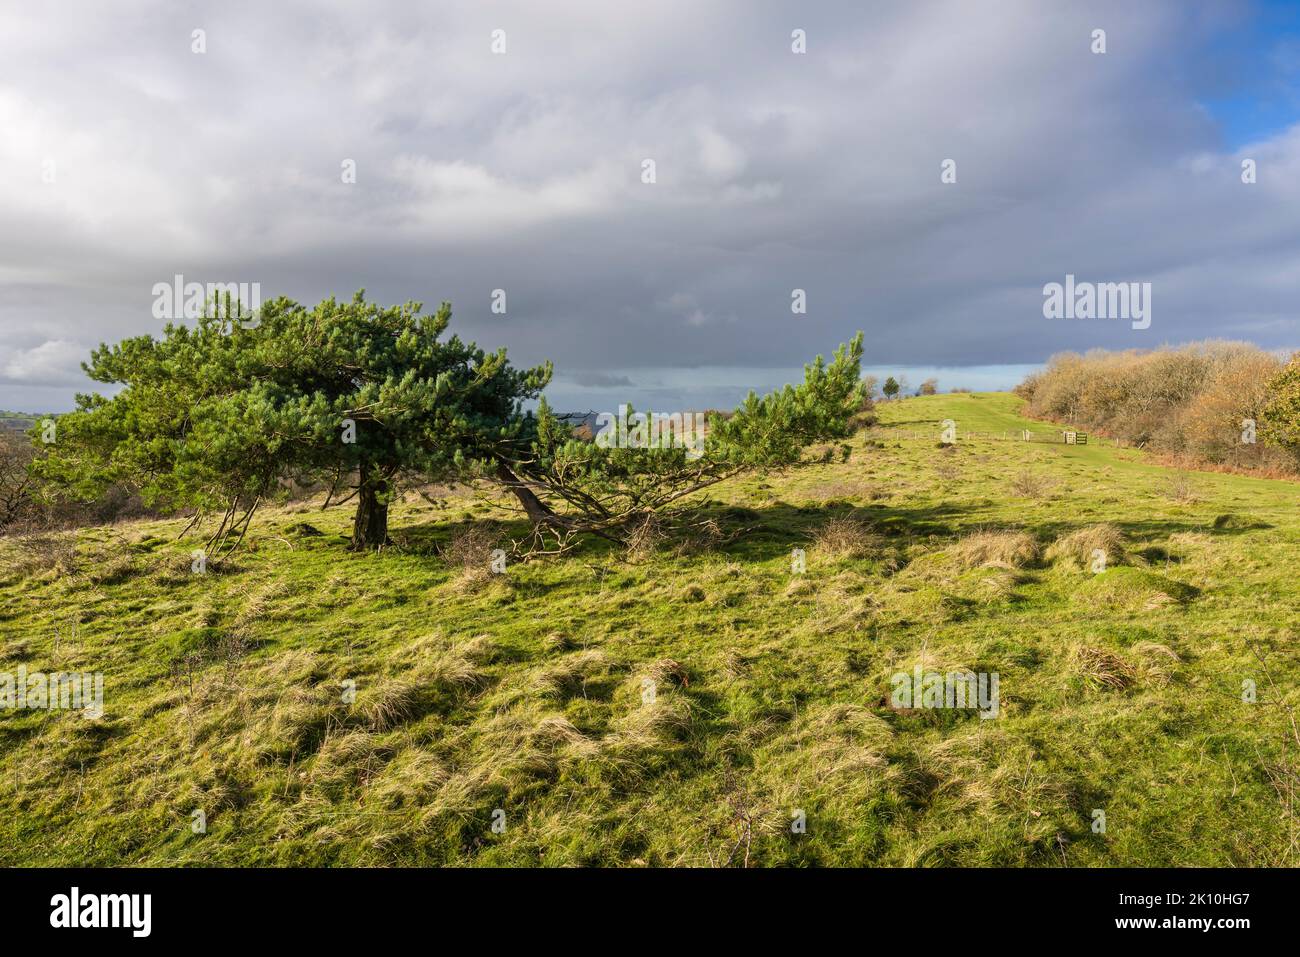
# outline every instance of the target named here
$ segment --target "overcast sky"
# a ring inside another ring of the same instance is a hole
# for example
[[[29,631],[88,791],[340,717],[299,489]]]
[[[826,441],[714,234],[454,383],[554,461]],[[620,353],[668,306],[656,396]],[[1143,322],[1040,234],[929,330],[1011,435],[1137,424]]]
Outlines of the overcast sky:
[[[622,401],[681,409],[734,404],[749,387],[768,389],[798,375],[802,362],[865,329],[868,368],[940,375],[941,386],[1005,387],[1059,349],[1146,347],[1207,337],[1245,338],[1270,348],[1300,348],[1300,25],[1286,3],[914,2],[673,2],[419,3],[101,2],[0,5],[0,408],[62,412],[87,385],[78,365],[96,343],[159,330],[152,287],[181,273],[188,282],[259,282],[264,300],[283,293],[306,303],[364,288],[372,299],[454,303],[453,329],[523,363],[554,359],[553,404],[562,409],[607,409]],[[1082,280],[1152,282],[1152,324],[1043,318],[1043,286],[1070,273]],[[807,290],[807,314],[791,313],[794,288]],[[1257,161],[1257,183],[1241,182],[1243,158]],[[493,289],[506,290],[506,315],[491,313]],[[944,160],[956,161],[956,183],[940,182]],[[793,30],[806,31],[806,54],[792,52]],[[642,182],[643,160],[654,159],[656,183]],[[1105,29],[1106,53],[1091,52],[1097,28]],[[504,30],[505,54],[493,53],[493,30]],[[347,159],[356,162],[356,183],[342,181]]]

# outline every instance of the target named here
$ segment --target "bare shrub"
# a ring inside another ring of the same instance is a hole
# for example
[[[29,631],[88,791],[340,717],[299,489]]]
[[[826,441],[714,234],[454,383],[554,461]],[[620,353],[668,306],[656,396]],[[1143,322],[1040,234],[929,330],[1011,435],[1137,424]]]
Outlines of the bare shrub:
[[[849,426],[854,433],[862,429],[876,425],[879,421],[879,416],[875,409],[875,401],[868,390],[861,403],[851,416],[849,422]],[[870,390],[874,390],[873,384]]]
[[[630,526],[624,540],[626,558],[633,563],[646,560],[652,556],[662,547],[668,536],[660,518],[655,513],[649,513],[639,519]]]
[[[960,466],[951,456],[956,450],[956,445],[949,443],[939,442],[937,447],[940,451],[939,459],[935,466],[935,474],[943,482],[949,484],[959,481],[962,475],[962,470]]]
[[[33,458],[32,443],[24,436],[13,432],[4,425],[0,425],[0,533],[15,526],[30,515],[36,509],[32,497],[33,485],[28,466]]]
[[[1009,487],[1013,494],[1026,498],[1039,499],[1049,496],[1056,487],[1056,482],[1046,475],[1034,472],[1028,469],[1024,469],[1015,475],[1009,483]]]
[[[6,569],[22,577],[53,572],[62,575],[73,575],[79,568],[76,551],[76,540],[72,534],[43,534],[19,536],[12,540],[16,548],[9,550],[3,564]]]
[[[674,551],[677,557],[684,557],[689,555],[712,551],[728,540],[729,536],[723,530],[721,526],[715,519],[710,518],[693,524],[682,530],[679,541]]]
[[[1170,478],[1165,493],[1167,497],[1180,504],[1192,504],[1198,501],[1200,497],[1196,491],[1196,487],[1187,474],[1179,472]]]
[[[482,587],[492,579],[492,552],[497,548],[499,533],[495,526],[489,523],[475,523],[454,533],[447,545],[440,550],[440,557],[445,563],[460,571],[459,584],[463,587]]]

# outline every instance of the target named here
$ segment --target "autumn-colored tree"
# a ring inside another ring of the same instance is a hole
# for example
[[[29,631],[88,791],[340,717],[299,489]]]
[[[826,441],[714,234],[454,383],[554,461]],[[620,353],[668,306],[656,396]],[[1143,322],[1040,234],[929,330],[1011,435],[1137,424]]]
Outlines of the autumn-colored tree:
[[[1288,364],[1269,381],[1268,388],[1268,399],[1263,407],[1261,415],[1262,421],[1260,430],[1265,441],[1284,449],[1300,458],[1300,352],[1293,354]]]

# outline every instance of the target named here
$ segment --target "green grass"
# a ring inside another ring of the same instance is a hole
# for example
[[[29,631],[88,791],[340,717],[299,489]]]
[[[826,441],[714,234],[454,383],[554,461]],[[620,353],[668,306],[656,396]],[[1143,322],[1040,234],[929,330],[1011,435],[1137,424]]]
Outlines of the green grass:
[[[1300,677],[1300,518],[1296,483],[1191,472],[1192,496],[1171,494],[1172,473],[1130,449],[965,438],[964,432],[1053,431],[1018,417],[1014,396],[979,394],[915,398],[884,405],[881,425],[856,437],[850,461],[750,479],[714,492],[708,509],[730,540],[670,542],[636,563],[600,544],[559,559],[510,566],[505,578],[467,575],[436,557],[455,532],[495,517],[518,535],[523,527],[491,503],[465,496],[436,508],[413,496],[392,514],[397,547],[374,557],[344,551],[349,512],[301,507],[261,513],[232,569],[192,575],[180,521],[85,529],[74,550],[0,540],[0,668],[104,672],[106,714],[97,722],[61,711],[0,712],[0,864],[193,864],[772,865],[1293,865],[1298,862],[1296,809],[1287,805],[1300,761],[1285,710]],[[1001,713],[890,708],[890,675],[916,666],[999,673]],[[1058,539],[1104,523],[1119,534],[1102,575],[1072,557]],[[938,449],[939,422],[957,421],[958,447]],[[807,572],[791,573],[792,549],[807,549]],[[1258,702],[1242,702],[1242,680],[1258,682]],[[191,833],[194,810],[205,812],[207,833]],[[805,812],[806,834],[790,831],[795,811]],[[1093,833],[1094,809],[1105,811],[1105,833]],[[325,535],[291,530],[305,520]]]

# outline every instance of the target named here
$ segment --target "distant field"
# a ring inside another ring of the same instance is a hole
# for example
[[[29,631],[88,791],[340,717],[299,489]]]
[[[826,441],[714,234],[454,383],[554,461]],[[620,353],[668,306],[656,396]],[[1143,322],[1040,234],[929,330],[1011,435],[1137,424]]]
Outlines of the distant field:
[[[38,417],[21,413],[13,413],[0,411],[0,429],[8,429],[21,432],[29,430],[38,421]]]
[[[485,577],[436,557],[455,532],[496,517],[517,536],[524,526],[493,502],[464,494],[435,507],[413,495],[393,511],[394,548],[374,557],[344,551],[349,509],[261,512],[232,568],[193,575],[180,521],[86,529],[67,542],[0,540],[0,670],[103,671],[106,714],[96,722],[68,712],[0,711],[0,864],[983,865],[1294,865],[1300,862],[1300,746],[1285,708],[1300,703],[1300,484],[1230,475],[1172,472],[1134,450],[970,438],[966,434],[1057,430],[1018,417],[1019,400],[1004,393],[911,398],[881,406],[881,423],[852,441],[852,459],[720,487],[709,506],[723,539],[669,540],[631,562],[603,544]],[[914,669],[998,674],[1001,711],[986,721],[970,710],[892,708],[891,676]],[[957,448],[937,448],[942,420],[957,422]],[[806,572],[792,572],[793,549],[806,549]],[[1107,560],[1099,575],[1089,565],[1098,546]],[[1257,683],[1257,701],[1242,701],[1246,680]]]

